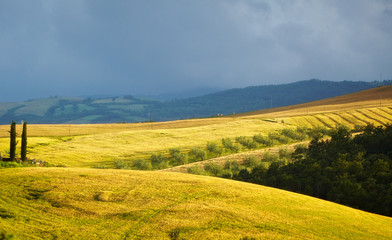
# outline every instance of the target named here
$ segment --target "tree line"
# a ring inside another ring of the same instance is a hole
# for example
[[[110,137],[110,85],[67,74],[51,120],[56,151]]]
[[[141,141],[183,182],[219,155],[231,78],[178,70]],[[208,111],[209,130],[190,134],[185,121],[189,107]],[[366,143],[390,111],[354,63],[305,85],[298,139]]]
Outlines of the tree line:
[[[308,129],[304,127],[298,127],[294,129],[284,129],[268,133],[267,135],[257,134],[250,136],[240,136],[233,139],[231,138],[222,138],[220,142],[208,141],[204,147],[195,147],[187,151],[183,151],[179,148],[169,148],[166,153],[152,153],[149,159],[135,159],[131,161],[128,161],[121,159],[114,161],[114,167],[118,169],[130,169],[147,170],[162,169],[194,162],[201,161],[229,154],[237,153],[241,151],[246,151],[269,147],[276,145],[288,144],[309,139],[314,135],[318,135],[327,131],[327,129],[323,127],[319,127],[312,129]],[[108,168],[104,165],[96,165],[95,168]]]
[[[247,159],[242,167],[238,163],[228,162],[223,167],[212,164],[207,165],[202,169],[190,169],[190,172],[204,171],[211,175],[229,178],[274,187],[309,195],[367,211],[385,215],[392,216],[392,125],[380,126],[369,125],[363,128],[363,133],[353,136],[349,129],[341,125],[328,133],[331,137],[327,139],[323,138],[323,134],[315,135],[308,146],[300,146],[292,153],[281,151],[278,156],[266,155],[263,160]]]

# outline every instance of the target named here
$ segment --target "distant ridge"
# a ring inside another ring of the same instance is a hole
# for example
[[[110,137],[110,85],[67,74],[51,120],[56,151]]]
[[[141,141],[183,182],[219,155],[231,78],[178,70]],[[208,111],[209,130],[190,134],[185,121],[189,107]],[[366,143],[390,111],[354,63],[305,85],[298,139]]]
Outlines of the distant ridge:
[[[226,115],[234,113],[241,113],[265,109],[294,105],[347,94],[356,92],[380,86],[392,85],[392,81],[375,82],[365,82],[345,81],[337,82],[312,79],[286,84],[258,86],[253,86],[245,88],[232,89],[203,96],[176,101],[164,102],[154,105],[148,107],[148,111],[159,117],[159,120],[174,120],[173,116],[180,118],[196,118],[210,116],[215,116],[218,114],[222,114]]]
[[[380,107],[384,105],[389,105],[392,101],[392,85],[378,87],[357,92],[324,99],[318,100],[312,102],[308,102],[301,104],[286,106],[270,109],[265,109],[243,113],[237,116],[252,116],[256,115],[267,114],[270,116],[286,116],[302,115],[306,112],[324,112],[340,110],[346,110],[369,107]]]
[[[337,82],[312,79],[286,84],[259,86],[253,86],[245,88],[232,89],[202,96],[168,101],[137,98],[132,96],[95,98],[66,98],[54,97],[43,99],[30,100],[25,102],[15,103],[0,103],[0,124],[8,124],[13,120],[19,122],[23,120],[32,123],[64,123],[69,124],[98,123],[142,122],[151,121],[163,121],[216,116],[221,114],[226,115],[242,113],[299,104],[356,92],[380,86],[392,85],[392,81],[375,82],[365,82],[345,81]]]

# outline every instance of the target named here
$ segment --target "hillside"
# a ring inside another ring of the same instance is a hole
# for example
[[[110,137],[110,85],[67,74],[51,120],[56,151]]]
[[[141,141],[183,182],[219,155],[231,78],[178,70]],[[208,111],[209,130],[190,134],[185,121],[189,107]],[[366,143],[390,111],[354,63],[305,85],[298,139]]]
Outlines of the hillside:
[[[195,147],[205,148],[207,142],[220,143],[222,138],[251,137],[258,133],[265,137],[272,133],[278,133],[283,129],[320,126],[329,128],[342,124],[352,127],[369,123],[378,125],[392,122],[392,86],[387,86],[329,99],[294,106],[225,117],[127,124],[57,124],[28,124],[28,156],[67,167],[62,168],[24,168],[0,169],[0,233],[5,231],[16,239],[237,239],[245,238],[270,239],[392,239],[391,218],[369,213],[307,196],[267,187],[224,179],[171,172],[104,169],[90,169],[104,167],[113,168],[116,161],[121,160],[132,165],[139,159],[150,161],[151,153],[161,153],[165,156],[169,155],[169,148],[178,148],[183,154]],[[0,149],[2,156],[6,156],[9,146],[9,125],[2,125],[0,129]],[[257,150],[257,154],[264,155],[265,150]],[[240,153],[231,157],[236,158],[247,154]],[[241,153],[250,150],[242,147]],[[278,151],[279,147],[271,149]],[[224,156],[219,161],[224,162]]]
[[[34,168],[0,170],[0,182],[4,183],[0,191],[0,232],[6,230],[8,234],[13,234],[15,239],[193,239],[240,239],[246,237],[260,239],[392,239],[392,219],[306,196],[266,187],[223,179],[174,173],[116,170]]]
[[[103,98],[66,98],[54,97],[43,99],[37,99],[19,103],[0,103],[0,124],[7,124],[12,120],[19,122],[23,120],[32,123],[45,123],[56,124],[60,123],[73,124],[134,122],[159,121],[194,118],[215,116],[219,114],[225,114],[240,113],[297,104],[351,93],[379,86],[391,84],[391,81],[377,82],[358,82],[346,81],[338,82],[314,80],[308,80],[287,84],[260,86],[256,86],[240,89],[233,89],[197,97],[167,101],[137,98],[129,95],[121,97]]]
[[[370,123],[378,125],[392,122],[392,86],[387,86],[364,91],[355,94],[294,106],[250,113],[236,116],[213,118],[183,120],[167,122],[160,122],[125,124],[67,124],[61,125],[29,124],[28,131],[29,138],[28,151],[30,157],[40,159],[55,164],[76,167],[95,167],[104,166],[112,168],[115,160],[122,160],[131,164],[140,159],[150,160],[151,153],[161,153],[166,157],[169,153],[169,148],[177,148],[184,153],[188,153],[192,148],[197,147],[205,148],[207,142],[215,142],[220,144],[222,138],[233,138],[241,136],[251,137],[258,133],[264,136],[282,129],[294,129],[298,127],[311,127],[322,126],[328,128],[341,124],[353,128],[357,125],[365,125]],[[0,129],[0,153],[6,157],[9,147],[9,125],[2,125]],[[17,127],[19,135],[21,129],[19,124]],[[382,93],[382,99],[380,107],[380,93]]]

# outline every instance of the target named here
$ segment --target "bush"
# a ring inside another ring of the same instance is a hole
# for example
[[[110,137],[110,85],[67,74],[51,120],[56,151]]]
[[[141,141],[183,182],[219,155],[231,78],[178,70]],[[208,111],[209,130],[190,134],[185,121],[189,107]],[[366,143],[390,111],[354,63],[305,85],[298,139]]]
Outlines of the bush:
[[[129,168],[129,164],[123,160],[121,159],[117,160],[115,160],[114,163],[114,167],[117,169],[125,169]]]
[[[232,175],[238,175],[239,172],[243,167],[242,168],[236,160],[231,161],[227,160],[225,163],[224,168],[226,170],[230,170],[230,176],[231,174],[230,179]],[[225,177],[228,178],[230,177]]]
[[[187,163],[188,163],[188,157],[187,155],[183,153],[179,153],[179,154],[174,155],[172,161],[174,165],[183,165]]]
[[[203,149],[199,148],[193,148],[189,154],[194,156],[196,160],[202,161],[206,159],[207,155],[205,151]]]
[[[354,127],[355,128],[351,131],[355,133],[364,131],[364,130],[366,126],[364,125],[355,124]]]
[[[229,138],[222,138],[222,145],[226,148],[230,150],[232,149],[234,145],[233,141]]]
[[[233,170],[227,169],[223,169],[222,173],[221,173],[220,177],[228,179],[233,179],[234,176],[237,176],[231,171]]]
[[[3,231],[1,232],[0,233],[0,240],[9,240],[13,239],[14,236],[11,234],[7,234],[7,232]]]
[[[244,159],[244,164],[246,167],[253,168],[259,165],[260,163],[260,159],[257,159],[253,156],[249,156]]]
[[[241,136],[236,138],[236,142],[237,142],[246,147],[249,149],[254,149],[258,147],[258,146],[257,142],[256,142],[249,138],[244,136]]]
[[[178,148],[170,148],[169,151],[170,156],[173,157],[178,154],[180,153],[180,149]]]
[[[232,152],[235,153],[239,152],[241,149],[241,147],[237,145],[233,145],[233,147],[231,149]]]
[[[202,167],[198,166],[193,166],[188,168],[187,167],[187,172],[191,174],[201,175],[205,175],[205,171]]]
[[[255,240],[257,239],[253,237],[249,237],[247,236],[239,239],[242,240]],[[283,120],[282,119],[282,121],[283,121]]]
[[[177,148],[172,148],[168,150],[170,151],[169,152],[171,157],[171,163],[174,165],[182,165],[187,163],[188,162],[188,158],[186,154],[179,152],[181,151]]]
[[[278,156],[279,154],[279,159],[284,162],[287,163],[291,161],[292,159],[292,151],[291,151],[286,148],[280,148],[279,151]]]
[[[265,144],[265,138],[260,134],[255,135],[253,137],[253,141],[254,141],[260,144]]]
[[[270,153],[271,152],[265,152],[264,156],[263,157],[263,161],[266,162],[274,162],[278,161],[279,158],[278,155]]]
[[[291,155],[291,151],[290,151],[286,148],[280,148],[278,154],[279,154],[279,158],[289,158]]]
[[[143,170],[150,170],[152,167],[151,163],[143,159],[139,159],[135,161],[134,160],[133,167],[135,167],[136,169]]]
[[[12,162],[6,162],[0,161],[0,169],[5,168],[12,168],[21,167],[25,167],[26,165],[22,163]]]
[[[241,147],[233,143],[233,141],[229,138],[222,138],[222,144],[224,147],[232,152],[236,153],[240,151]]]
[[[275,131],[276,132],[269,132],[268,134],[268,138],[271,140],[277,140],[279,138],[280,134],[279,133]]]
[[[161,153],[152,153],[150,159],[151,159],[151,163],[154,167],[155,166],[163,162],[166,162],[166,158],[164,157],[163,156]]]
[[[309,130],[308,135],[313,139],[319,139],[321,138],[328,133],[328,129],[324,127],[320,126],[318,126],[314,128]]]
[[[304,140],[310,136],[308,135],[309,129],[305,127],[302,127],[298,126],[296,130],[297,133],[302,137],[304,138],[302,139],[298,139],[302,141],[303,140]]]
[[[103,164],[97,164],[93,166],[93,168],[98,169],[107,169],[107,166]]]
[[[286,136],[281,135],[277,140],[278,142],[282,144],[286,144],[290,143],[290,138]]]
[[[222,166],[217,164],[213,162],[209,162],[204,165],[204,170],[211,174],[211,175],[216,176],[221,176],[222,172],[223,172],[223,168]]]
[[[165,160],[166,161],[163,161],[155,165],[155,168],[158,169],[163,169],[171,167],[169,163]]]
[[[150,159],[151,159],[151,163],[152,167],[158,169],[162,169],[170,167],[170,165],[168,163],[166,158],[160,153],[152,153]]]
[[[306,130],[307,129],[298,127],[296,130],[290,129],[285,129],[281,130],[281,133],[282,135],[294,140],[298,140],[301,141],[307,138]]]
[[[208,142],[207,145],[207,151],[208,151],[212,153],[217,154],[219,156],[223,153],[223,149],[221,147],[220,148],[216,142]]]

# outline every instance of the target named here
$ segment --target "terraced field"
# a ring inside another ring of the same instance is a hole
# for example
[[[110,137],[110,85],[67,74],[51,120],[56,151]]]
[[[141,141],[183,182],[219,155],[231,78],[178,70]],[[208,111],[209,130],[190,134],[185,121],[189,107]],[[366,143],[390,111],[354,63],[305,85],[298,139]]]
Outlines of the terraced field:
[[[333,111],[324,113],[320,113],[298,116],[291,117],[287,117],[275,118],[278,122],[283,120],[283,121],[294,125],[310,127],[323,126],[330,128],[340,124],[353,128],[357,125],[365,125],[369,124],[380,125],[384,125],[392,122],[392,112],[391,107],[375,107],[371,108],[365,108],[352,110],[342,111]]]

